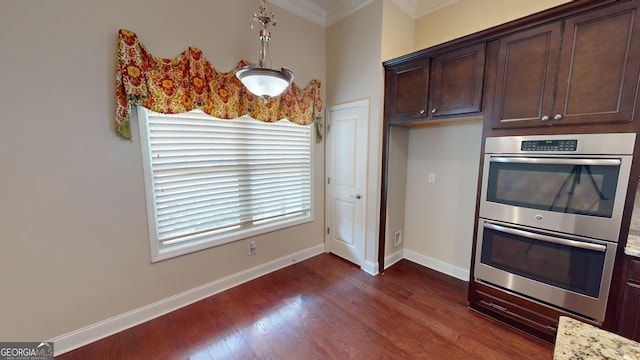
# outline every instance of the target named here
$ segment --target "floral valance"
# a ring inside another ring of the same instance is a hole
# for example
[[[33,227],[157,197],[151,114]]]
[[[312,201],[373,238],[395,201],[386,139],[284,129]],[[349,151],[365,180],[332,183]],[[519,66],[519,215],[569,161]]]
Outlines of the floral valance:
[[[321,86],[319,80],[312,80],[306,88],[299,89],[294,82],[281,96],[271,98],[265,103],[263,99],[250,93],[235,76],[236,70],[250,63],[242,60],[232,72],[218,72],[204,56],[201,50],[190,47],[174,59],[163,59],[151,55],[133,32],[121,28],[118,39],[116,75],[116,133],[126,139],[131,139],[130,124],[131,105],[140,105],[155,112],[173,114],[199,109],[212,116],[223,119],[232,119],[247,115],[257,120],[268,122],[275,122],[286,118],[290,121],[302,125],[308,125],[316,121],[317,140],[321,140],[321,113],[322,109]]]

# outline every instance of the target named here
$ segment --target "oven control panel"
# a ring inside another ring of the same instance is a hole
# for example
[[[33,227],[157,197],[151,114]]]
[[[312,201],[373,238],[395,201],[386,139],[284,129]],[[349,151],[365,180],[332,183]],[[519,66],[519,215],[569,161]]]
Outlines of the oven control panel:
[[[521,143],[521,151],[576,151],[578,140],[523,140]]]

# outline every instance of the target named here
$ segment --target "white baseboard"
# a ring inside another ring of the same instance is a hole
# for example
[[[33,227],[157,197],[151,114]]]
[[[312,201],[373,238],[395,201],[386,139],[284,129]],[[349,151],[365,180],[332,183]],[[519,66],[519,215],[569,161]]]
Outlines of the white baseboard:
[[[324,243],[246,270],[164,299],[85,327],[51,339],[55,344],[55,356],[57,356],[106,337],[153,319],[243,283],[298,262],[325,252]]]
[[[470,272],[468,269],[460,268],[444,262],[421,254],[410,250],[404,249],[403,252],[403,257],[409,260],[442,273],[446,274],[464,281],[469,281]]]
[[[389,267],[402,259],[403,259],[403,253],[402,248],[392,254],[386,256],[384,261],[385,267],[385,271]],[[379,274],[379,264],[376,262],[365,261],[364,265],[360,268],[364,271],[372,275],[376,275]]]
[[[391,254],[386,256],[384,262],[385,266],[385,270],[391,266],[404,258],[404,254],[403,256],[404,251],[403,249],[399,249],[399,250]]]
[[[363,265],[361,267],[362,270],[370,274],[371,275],[377,275],[379,271],[379,265],[377,262],[365,261]]]

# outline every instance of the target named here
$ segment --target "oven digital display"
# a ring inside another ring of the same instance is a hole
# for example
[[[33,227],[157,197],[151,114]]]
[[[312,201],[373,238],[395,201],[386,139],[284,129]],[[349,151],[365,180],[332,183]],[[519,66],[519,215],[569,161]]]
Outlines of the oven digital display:
[[[576,151],[578,140],[525,140],[521,142],[521,151]]]

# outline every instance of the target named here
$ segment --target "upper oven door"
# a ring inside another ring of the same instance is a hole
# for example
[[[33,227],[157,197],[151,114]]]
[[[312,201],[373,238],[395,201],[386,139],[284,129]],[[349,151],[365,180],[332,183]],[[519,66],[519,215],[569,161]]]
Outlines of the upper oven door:
[[[618,237],[631,165],[632,156],[551,156],[516,154],[486,154],[484,160],[483,182],[480,209],[480,217],[611,241],[617,241]]]

